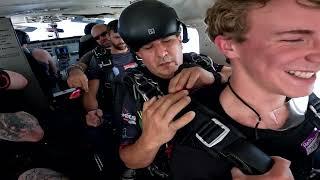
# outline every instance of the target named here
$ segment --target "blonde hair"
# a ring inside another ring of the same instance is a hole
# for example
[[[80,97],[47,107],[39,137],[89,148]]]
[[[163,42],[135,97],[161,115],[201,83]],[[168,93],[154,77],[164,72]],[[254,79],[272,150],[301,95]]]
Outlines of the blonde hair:
[[[262,7],[272,0],[217,0],[212,7],[207,10],[205,21],[208,27],[207,30],[209,37],[213,40],[219,35],[223,35],[238,42],[242,42],[245,41],[245,35],[249,28],[247,21],[247,15],[250,10],[255,7]],[[297,3],[304,6],[315,8],[320,8],[320,0],[296,0]]]

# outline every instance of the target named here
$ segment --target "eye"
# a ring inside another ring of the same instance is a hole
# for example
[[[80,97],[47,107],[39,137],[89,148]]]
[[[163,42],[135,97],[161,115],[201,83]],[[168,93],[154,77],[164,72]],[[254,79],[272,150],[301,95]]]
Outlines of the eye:
[[[299,39],[301,38],[297,39],[283,39],[279,41],[286,42],[302,42],[305,40],[303,39]]]
[[[152,48],[152,45],[146,45],[141,48],[148,50]]]

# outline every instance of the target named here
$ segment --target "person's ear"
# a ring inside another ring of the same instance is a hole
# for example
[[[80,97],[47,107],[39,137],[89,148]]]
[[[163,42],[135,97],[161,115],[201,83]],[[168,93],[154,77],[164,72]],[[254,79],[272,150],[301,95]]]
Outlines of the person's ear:
[[[138,51],[135,52],[135,53],[138,58],[141,59],[141,53]]]
[[[235,45],[235,41],[230,38],[224,37],[226,36],[219,35],[214,39],[214,43],[220,51],[221,52],[227,57],[231,59],[233,59],[239,57],[239,55],[236,49]]]

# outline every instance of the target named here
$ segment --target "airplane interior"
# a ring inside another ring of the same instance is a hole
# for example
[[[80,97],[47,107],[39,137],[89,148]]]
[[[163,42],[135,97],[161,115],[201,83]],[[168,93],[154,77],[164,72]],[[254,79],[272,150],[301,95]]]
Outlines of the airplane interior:
[[[103,159],[90,142],[87,136],[92,127],[86,126],[85,121],[86,111],[83,107],[81,97],[84,92],[67,85],[68,69],[79,62],[79,48],[80,38],[85,36],[84,29],[88,23],[108,24],[112,20],[119,18],[122,11],[137,0],[1,0],[0,5],[0,68],[17,72],[25,76],[29,83],[23,90],[9,92],[4,95],[0,94],[0,114],[18,111],[25,111],[35,116],[44,131],[44,138],[37,143],[23,142],[13,142],[0,139],[0,180],[17,180],[20,175],[27,170],[35,167],[50,169],[56,171],[56,179],[63,179],[80,180],[121,179],[109,175],[110,172],[124,171],[124,164],[120,163],[113,167],[102,164],[100,159]],[[207,10],[216,0],[158,0],[174,8],[182,22],[187,25],[190,42],[183,44],[183,53],[194,52],[206,55],[211,58],[214,62],[228,66],[225,56],[219,52],[208,36],[204,19]],[[55,83],[50,89],[50,96],[44,92],[20,45],[15,29],[23,30],[31,38],[27,45],[28,49],[40,48],[46,50],[52,58],[57,71]],[[315,90],[316,95],[320,95],[320,78],[317,78]],[[27,178],[18,180],[46,180],[46,175],[37,179]],[[109,139],[111,143],[118,140],[112,139],[117,135],[115,131]],[[78,96],[72,99],[72,95]],[[132,180],[123,178],[120,180]]]

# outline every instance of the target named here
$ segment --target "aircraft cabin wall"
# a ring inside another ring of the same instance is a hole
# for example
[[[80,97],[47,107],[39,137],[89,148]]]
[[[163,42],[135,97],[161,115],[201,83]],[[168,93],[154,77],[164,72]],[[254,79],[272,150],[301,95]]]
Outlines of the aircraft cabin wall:
[[[221,64],[226,64],[225,58],[218,50],[212,41],[210,40],[208,35],[206,31],[206,25],[203,20],[204,19],[194,19],[196,20],[192,20],[186,21],[186,24],[190,25],[192,27],[197,29],[198,30],[199,38],[200,49],[200,53],[203,54],[207,55],[213,59],[216,63]]]

